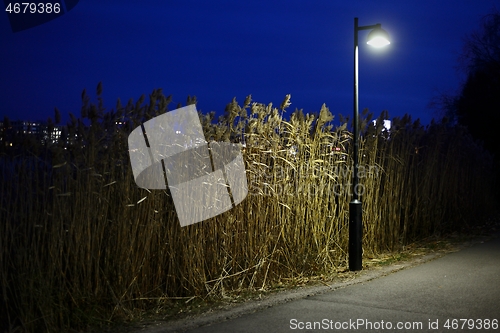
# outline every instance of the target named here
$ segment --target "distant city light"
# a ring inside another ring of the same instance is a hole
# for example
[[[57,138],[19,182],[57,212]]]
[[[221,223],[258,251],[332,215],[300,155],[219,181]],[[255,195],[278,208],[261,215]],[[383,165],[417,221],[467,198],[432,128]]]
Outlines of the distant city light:
[[[384,129],[388,131],[390,131],[391,127],[391,120],[384,120]],[[377,124],[377,120],[373,120],[372,122],[375,126]]]
[[[58,126],[54,126],[49,132],[48,124],[43,122],[38,122],[22,121],[16,120],[18,121],[11,121],[9,127],[4,126],[4,122],[0,121],[0,141],[6,139],[4,145],[10,147],[14,146],[11,140],[12,136],[19,135],[35,135],[42,143],[46,143],[51,144],[56,143],[59,139],[62,133],[62,127]]]

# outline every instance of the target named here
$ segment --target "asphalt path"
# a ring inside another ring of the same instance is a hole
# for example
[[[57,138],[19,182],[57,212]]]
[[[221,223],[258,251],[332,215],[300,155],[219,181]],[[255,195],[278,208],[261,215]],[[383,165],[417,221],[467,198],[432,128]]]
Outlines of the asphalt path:
[[[368,272],[351,282],[306,289],[282,295],[274,299],[242,305],[230,311],[217,313],[207,317],[189,319],[148,329],[148,333],[173,332],[207,333],[236,332],[260,333],[265,332],[500,332],[500,234],[487,241],[483,241],[459,251],[440,256],[421,258],[422,263],[404,266],[393,265],[385,271]]]

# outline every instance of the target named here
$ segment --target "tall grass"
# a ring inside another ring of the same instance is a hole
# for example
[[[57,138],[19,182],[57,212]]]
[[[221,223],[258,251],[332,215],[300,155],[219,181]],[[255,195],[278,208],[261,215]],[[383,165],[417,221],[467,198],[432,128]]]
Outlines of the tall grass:
[[[300,109],[283,118],[291,103],[288,95],[279,108],[252,102],[249,96],[241,106],[234,100],[227,106],[225,116],[216,120],[213,113],[200,116],[207,140],[240,142],[244,158],[249,188],[248,198],[230,211],[206,221],[181,228],[169,192],[140,189],[135,185],[128,156],[127,136],[137,125],[167,111],[172,99],[154,90],[146,104],[143,98],[123,106],[119,100],[114,111],[104,111],[99,84],[95,105],[84,91],[81,117],[71,116],[71,121],[64,127],[62,140],[55,144],[41,144],[28,138],[19,138],[18,150],[3,150],[0,160],[1,175],[0,194],[0,321],[2,330],[57,331],[103,325],[116,321],[135,319],[142,311],[169,306],[170,299],[201,297],[221,297],[243,289],[267,289],[277,283],[322,274],[334,274],[346,265],[348,241],[348,204],[351,198],[352,161],[350,152],[351,134],[348,121],[342,118],[334,127],[334,117],[325,105],[318,113],[304,115]],[[433,234],[457,230],[481,218],[481,212],[492,205],[492,159],[462,128],[439,122],[424,126],[407,116],[394,119],[389,133],[381,124],[389,115],[382,113],[375,124],[371,122],[372,115],[364,111],[361,132],[360,156],[364,231],[363,246],[365,255],[397,250],[403,245]],[[196,103],[196,98],[188,98],[187,104]]]

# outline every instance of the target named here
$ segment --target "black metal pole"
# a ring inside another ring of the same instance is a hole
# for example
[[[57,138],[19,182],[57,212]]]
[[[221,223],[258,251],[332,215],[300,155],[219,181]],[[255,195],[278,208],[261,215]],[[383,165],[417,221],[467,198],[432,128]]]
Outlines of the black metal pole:
[[[359,163],[358,159],[359,141],[359,121],[358,98],[358,18],[354,18],[354,99],[353,122],[353,171],[352,200],[349,204],[349,269],[352,271],[362,270],[362,204],[358,196],[358,185],[359,181],[358,174]]]

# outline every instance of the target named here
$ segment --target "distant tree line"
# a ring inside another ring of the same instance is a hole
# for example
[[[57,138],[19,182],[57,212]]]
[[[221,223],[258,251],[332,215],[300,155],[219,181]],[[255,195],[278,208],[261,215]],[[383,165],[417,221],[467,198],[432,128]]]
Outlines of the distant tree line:
[[[500,147],[495,126],[500,123],[500,11],[495,8],[482,18],[480,28],[465,37],[463,49],[459,59],[459,69],[464,72],[466,78],[457,95],[444,94],[438,98],[438,103],[444,114],[453,122],[466,126],[472,135],[477,139],[483,142],[485,147],[496,156],[496,161],[500,161]]]

